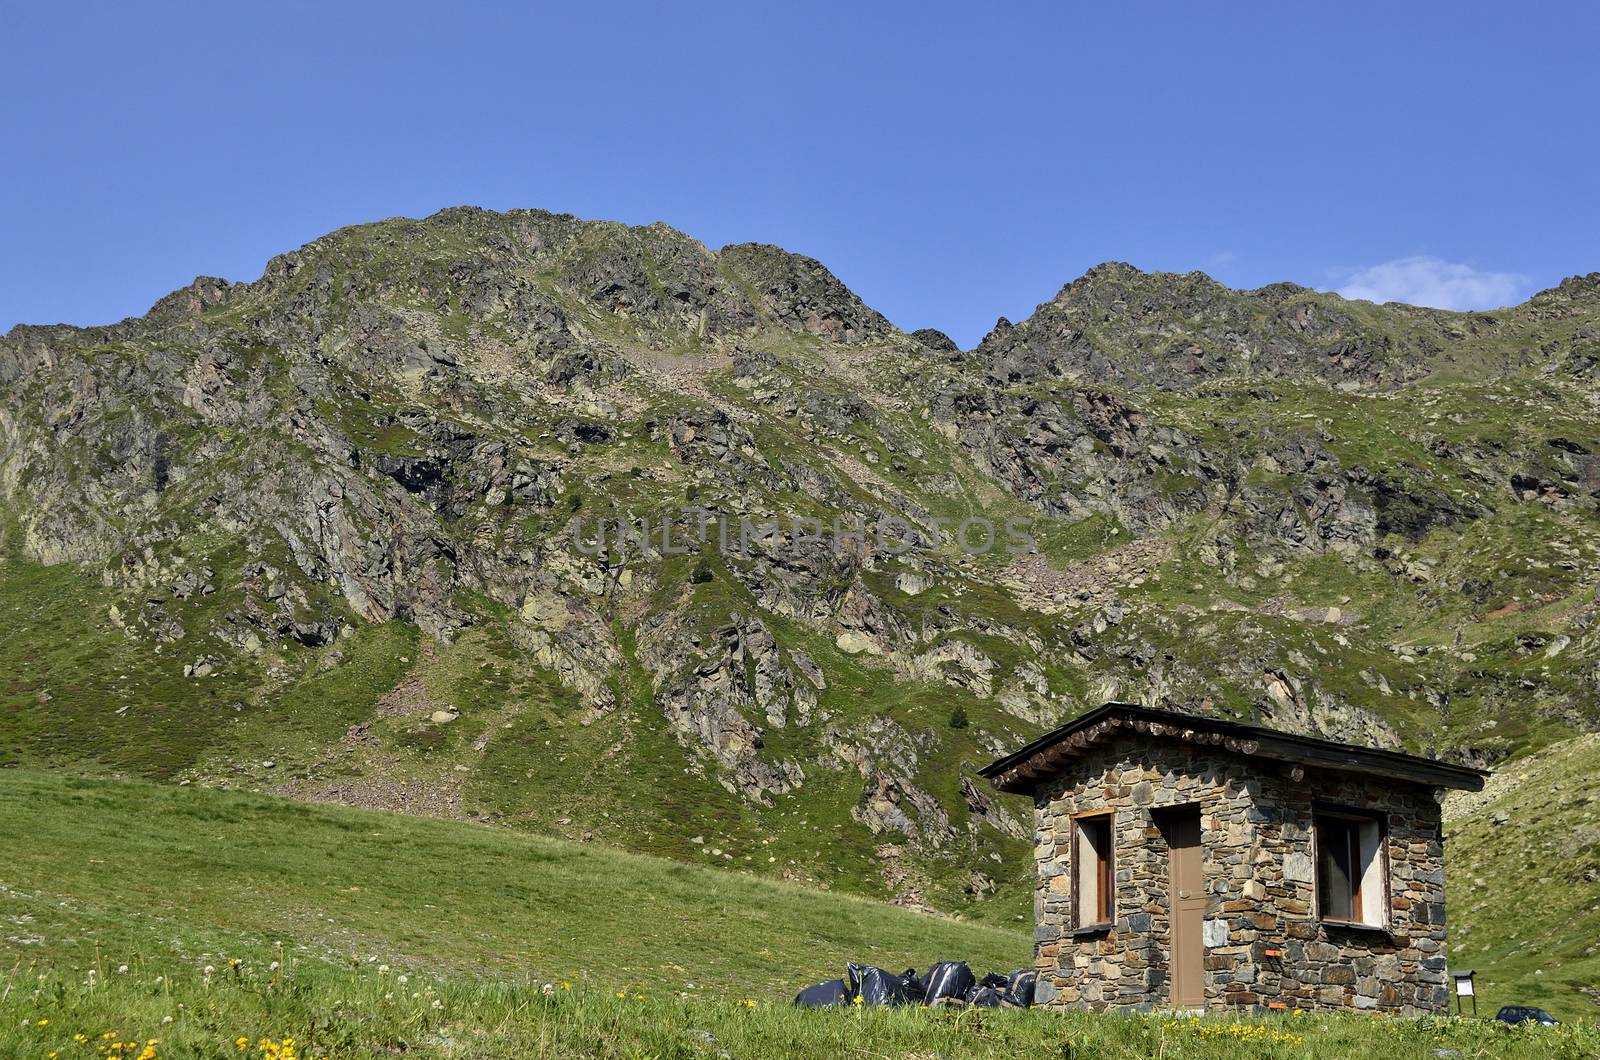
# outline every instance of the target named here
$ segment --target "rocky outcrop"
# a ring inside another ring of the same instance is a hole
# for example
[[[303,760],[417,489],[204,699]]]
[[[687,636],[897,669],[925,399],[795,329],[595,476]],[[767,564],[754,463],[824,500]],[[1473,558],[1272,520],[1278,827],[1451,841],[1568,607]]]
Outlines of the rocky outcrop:
[[[868,307],[819,262],[769,245],[748,243],[724,247],[719,256],[723,264],[752,289],[761,306],[786,328],[845,343],[857,343],[888,338],[895,330],[880,313]]]
[[[972,354],[989,379],[999,385],[1067,378],[1170,388],[1195,386],[1212,379],[1241,376],[1314,377],[1338,384],[1392,387],[1405,382],[1425,360],[1443,347],[1448,314],[1408,308],[1398,311],[1394,329],[1378,331],[1364,325],[1340,299],[1285,283],[1245,292],[1230,291],[1203,274],[1148,274],[1120,262],[1096,267],[1066,287],[1019,326],[997,326]]]
[[[830,726],[826,733],[827,742],[838,761],[858,772],[865,782],[860,798],[851,811],[852,818],[866,826],[873,835],[895,832],[931,849],[946,845],[954,836],[948,812],[932,794],[917,785],[916,776],[921,759],[918,738],[890,719],[875,719],[857,728]]]
[[[978,466],[1005,485],[1014,495],[1048,515],[1074,520],[1098,513],[1113,515],[1140,532],[1156,531],[1207,506],[1212,496],[1210,483],[1222,475],[1218,460],[1182,430],[1154,422],[1150,416],[1115,395],[1095,389],[1080,388],[1024,397],[987,389],[942,394],[930,411],[931,417],[967,451]]]
[[[798,677],[784,664],[773,636],[759,620],[734,613],[726,626],[702,633],[670,616],[647,624],[639,636],[640,661],[657,677],[656,702],[670,727],[690,751],[709,764],[718,783],[762,805],[771,805],[771,796],[795,790],[806,776],[798,762],[773,762],[764,754],[763,723],[777,729],[792,721],[805,724],[815,704],[815,686],[809,677]]]

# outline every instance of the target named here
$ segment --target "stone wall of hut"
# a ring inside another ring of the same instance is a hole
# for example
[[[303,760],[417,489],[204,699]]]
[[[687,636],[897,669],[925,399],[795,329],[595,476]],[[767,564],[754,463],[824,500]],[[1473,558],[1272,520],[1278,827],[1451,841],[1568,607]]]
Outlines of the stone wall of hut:
[[[1156,738],[1125,731],[1078,752],[1062,764],[1063,773],[1036,789],[1036,955],[1041,1003],[1059,1007],[1135,1011],[1169,1007],[1168,852],[1152,811],[1197,803],[1201,815],[1206,904],[1204,923],[1204,988],[1207,1009],[1365,1010],[1411,1015],[1448,1012],[1441,807],[1430,787],[1376,777],[1294,767],[1223,747]],[[1386,823],[1388,923],[1381,931],[1325,923],[1316,916],[1313,805],[1331,804],[1379,813]],[[1073,814],[1114,809],[1116,917],[1109,931],[1077,932],[1072,920]]]

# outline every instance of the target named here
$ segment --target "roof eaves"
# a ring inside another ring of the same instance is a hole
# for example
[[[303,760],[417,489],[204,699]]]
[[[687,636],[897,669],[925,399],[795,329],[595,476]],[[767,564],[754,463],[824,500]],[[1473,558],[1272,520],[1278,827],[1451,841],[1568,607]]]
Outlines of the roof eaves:
[[[1194,715],[1113,701],[1092,710],[978,771],[1000,790],[1024,792],[1074,755],[1113,732],[1126,728],[1144,735],[1175,738],[1203,745],[1218,745],[1235,753],[1260,756],[1315,767],[1378,775],[1413,783],[1480,791],[1486,772],[1394,751],[1356,746],[1203,715]]]

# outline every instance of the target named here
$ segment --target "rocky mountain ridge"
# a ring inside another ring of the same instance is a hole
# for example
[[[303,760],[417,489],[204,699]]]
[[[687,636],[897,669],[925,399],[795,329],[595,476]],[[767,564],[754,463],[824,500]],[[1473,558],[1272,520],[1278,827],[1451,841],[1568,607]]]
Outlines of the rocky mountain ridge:
[[[0,339],[0,496],[5,496],[0,626],[18,682],[0,701],[0,760],[68,764],[478,818],[740,866],[978,916],[1007,917],[1026,892],[1026,810],[975,785],[971,769],[1088,706],[1119,697],[1488,763],[1594,727],[1600,671],[1594,592],[1600,473],[1600,273],[1574,278],[1511,309],[1469,314],[1354,302],[1287,284],[1234,292],[1205,277],[1099,265],[1016,325],[1003,321],[970,352],[931,329],[903,334],[814,260],[753,243],[712,250],[664,225],[635,228],[543,212],[460,209],[344,229],[274,259],[251,284],[201,277],[137,318],[101,328],[19,327]],[[966,547],[983,523],[1026,526],[1036,552]],[[891,520],[914,532],[893,547],[868,529]],[[758,528],[730,543],[706,519]],[[639,523],[668,527],[667,538],[615,534]],[[794,535],[772,527],[797,519],[830,532]]]

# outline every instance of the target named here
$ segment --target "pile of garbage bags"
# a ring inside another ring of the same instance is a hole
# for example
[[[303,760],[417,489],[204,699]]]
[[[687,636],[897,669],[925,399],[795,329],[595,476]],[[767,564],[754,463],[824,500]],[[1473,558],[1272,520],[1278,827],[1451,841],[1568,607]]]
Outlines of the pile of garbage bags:
[[[806,988],[795,997],[795,1004],[804,1007],[825,1007],[856,1004],[881,1006],[922,1005],[938,1007],[1032,1007],[1037,973],[1032,969],[1019,970],[1009,974],[991,973],[978,979],[964,961],[941,961],[931,966],[925,975],[919,975],[914,967],[898,974],[876,966],[848,963],[845,978],[828,980]]]

